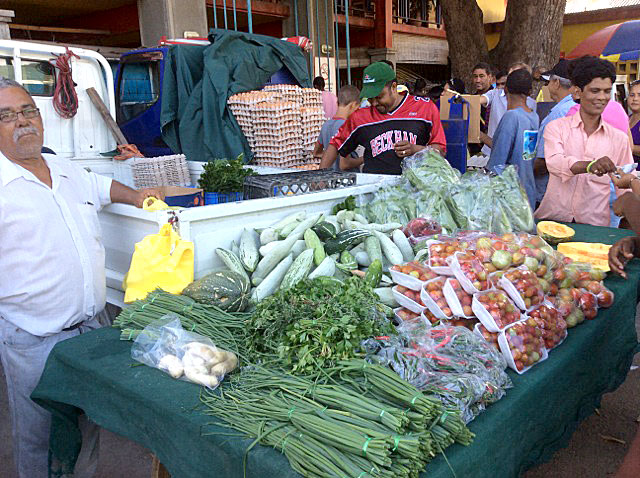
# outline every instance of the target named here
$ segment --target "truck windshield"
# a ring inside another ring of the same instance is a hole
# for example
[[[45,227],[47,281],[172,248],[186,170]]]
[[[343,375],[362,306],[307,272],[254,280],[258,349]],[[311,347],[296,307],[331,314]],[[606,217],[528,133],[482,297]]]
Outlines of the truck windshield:
[[[118,122],[125,122],[130,120],[141,114],[153,105],[159,99],[159,78],[158,65],[156,61],[144,61],[142,62],[130,62],[121,64],[121,68],[120,81],[118,87]]]

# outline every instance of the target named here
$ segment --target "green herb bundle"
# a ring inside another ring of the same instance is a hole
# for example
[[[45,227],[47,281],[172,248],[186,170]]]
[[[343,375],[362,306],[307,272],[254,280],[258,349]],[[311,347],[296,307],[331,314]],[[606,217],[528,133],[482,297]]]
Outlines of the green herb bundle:
[[[237,192],[243,191],[245,177],[256,175],[255,171],[249,168],[244,169],[244,162],[242,154],[234,160],[228,160],[218,159],[205,163],[203,172],[198,182],[200,187],[206,192],[224,193]]]
[[[256,309],[248,323],[248,347],[252,353],[276,355],[284,368],[296,373],[312,373],[331,365],[337,361],[355,357],[361,340],[378,335],[387,335],[393,333],[393,327],[380,309],[378,296],[361,279],[353,277],[341,282],[321,278],[302,282],[290,289],[278,291],[272,296],[258,303]]]

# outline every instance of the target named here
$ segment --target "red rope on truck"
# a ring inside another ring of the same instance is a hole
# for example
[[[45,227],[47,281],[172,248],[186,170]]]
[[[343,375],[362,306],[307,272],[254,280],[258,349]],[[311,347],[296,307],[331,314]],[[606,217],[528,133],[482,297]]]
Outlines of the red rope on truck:
[[[55,63],[51,62],[59,71],[54,94],[53,103],[54,108],[61,117],[69,119],[76,115],[78,108],[78,98],[75,89],[75,83],[73,82],[71,64],[71,57],[80,58],[66,47],[66,53],[57,56]]]

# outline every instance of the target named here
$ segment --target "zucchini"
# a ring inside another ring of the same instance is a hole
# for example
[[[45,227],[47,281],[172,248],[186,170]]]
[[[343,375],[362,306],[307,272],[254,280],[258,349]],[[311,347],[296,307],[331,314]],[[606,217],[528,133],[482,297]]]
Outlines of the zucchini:
[[[280,241],[273,241],[260,247],[259,250],[259,255],[263,257],[267,256],[270,252],[280,244],[284,241],[278,240]]]
[[[306,216],[306,212],[298,212],[287,216],[277,223],[271,227],[279,231],[286,227],[289,224],[295,222],[300,222],[304,220]]]
[[[317,267],[321,262],[325,259],[326,255],[324,248],[316,232],[312,228],[306,230],[304,234],[304,241],[307,247],[314,250],[314,262]]]
[[[336,253],[341,252],[349,248],[357,242],[371,235],[371,232],[362,230],[346,230],[337,234],[336,237],[325,242],[325,252],[330,255]]]
[[[373,288],[378,287],[382,276],[382,262],[376,259],[372,263],[369,267],[366,273],[364,280],[366,284]]]
[[[230,270],[237,273],[243,277],[249,284],[250,280],[249,277],[242,264],[240,260],[234,253],[229,250],[222,248],[216,248],[215,252],[217,254],[227,267]]]
[[[300,223],[296,221],[295,221],[288,224],[281,229],[280,228],[279,234],[279,238],[281,239],[285,239],[292,231],[296,229],[296,228]]]
[[[314,249],[307,249],[294,260],[283,279],[279,289],[287,289],[292,287],[307,277],[311,269],[313,263],[314,253]]]
[[[379,260],[382,264],[382,252],[380,242],[376,236],[373,235],[366,238],[364,242],[365,249],[372,263],[376,260]]]
[[[318,277],[332,277],[335,273],[336,265],[334,260],[330,257],[326,257],[320,264],[316,269],[311,272],[308,277],[310,279],[314,279]]]
[[[296,241],[291,250],[292,253],[295,260],[302,252],[304,252],[307,248],[307,246],[304,240],[300,240]]]
[[[257,302],[273,294],[278,288],[282,280],[293,262],[293,256],[290,254],[282,260],[260,283],[255,289],[253,289],[251,297],[254,302]]]
[[[312,229],[317,235],[321,240],[325,241],[335,237],[338,231],[336,227],[332,223],[325,220],[319,223],[312,227]]]
[[[252,277],[253,284],[256,285],[256,279],[264,279],[273,269],[281,261],[290,253],[297,240],[302,239],[302,232],[297,232],[293,231],[285,240],[279,242],[271,251],[260,260]]]
[[[362,224],[368,224],[369,222],[362,214],[356,213],[354,214],[354,218],[353,220]]]
[[[398,304],[393,294],[391,287],[381,287],[379,288],[374,288],[374,291],[378,296],[381,302],[386,305],[392,307],[398,307]]]
[[[260,241],[261,245],[265,245],[271,242],[279,240],[278,239],[278,233],[275,229],[271,228],[265,228],[260,235]]]
[[[361,242],[360,243],[356,245],[352,248],[349,251],[354,255],[359,252],[364,252],[365,250],[364,244],[365,243]]]
[[[393,265],[398,265],[403,263],[403,257],[402,253],[398,247],[394,243],[391,239],[384,234],[376,231],[374,233],[379,240],[383,252],[385,256],[389,261]]]
[[[402,253],[403,260],[406,262],[410,262],[414,259],[415,255],[411,246],[407,238],[402,230],[397,229],[392,232],[392,238],[394,243]]]
[[[299,233],[301,238],[304,232],[309,228],[315,225],[323,216],[322,214],[316,214],[299,223],[297,227],[293,231],[291,234],[295,234]]]
[[[360,266],[368,267],[370,266],[372,262],[368,255],[366,251],[359,251],[355,253],[355,258],[357,262]]]
[[[256,233],[249,229],[244,229],[240,239],[239,250],[239,258],[242,264],[247,271],[252,272],[254,271],[259,261],[259,239]]]

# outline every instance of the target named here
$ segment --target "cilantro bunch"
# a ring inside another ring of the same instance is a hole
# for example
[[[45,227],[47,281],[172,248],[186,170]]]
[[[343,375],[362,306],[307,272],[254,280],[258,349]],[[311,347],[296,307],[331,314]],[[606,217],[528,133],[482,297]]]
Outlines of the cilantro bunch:
[[[204,164],[204,169],[198,182],[200,187],[206,192],[226,193],[243,191],[245,178],[258,174],[250,168],[244,169],[244,162],[242,154],[234,160],[217,159]]]

